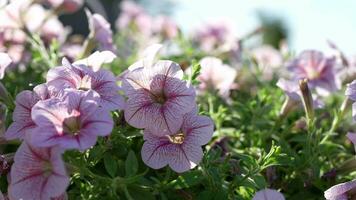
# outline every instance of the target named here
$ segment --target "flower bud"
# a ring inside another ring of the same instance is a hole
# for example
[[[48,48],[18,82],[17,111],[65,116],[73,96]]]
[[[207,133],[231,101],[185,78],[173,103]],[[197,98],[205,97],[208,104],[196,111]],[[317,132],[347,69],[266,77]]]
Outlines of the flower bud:
[[[299,86],[302,94],[302,98],[303,106],[305,110],[307,119],[309,120],[313,120],[314,118],[314,113],[313,100],[311,92],[308,86],[308,81],[307,79],[303,79],[299,81]]]

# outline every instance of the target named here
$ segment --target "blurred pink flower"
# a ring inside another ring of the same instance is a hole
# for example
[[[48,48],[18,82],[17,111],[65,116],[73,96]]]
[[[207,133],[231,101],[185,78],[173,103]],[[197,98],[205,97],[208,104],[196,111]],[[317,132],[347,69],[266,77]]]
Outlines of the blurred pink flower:
[[[218,90],[219,95],[227,100],[230,94],[230,90],[235,88],[234,82],[237,75],[237,71],[230,66],[223,63],[221,59],[214,57],[205,57],[200,61],[201,69],[200,74],[197,79],[200,81],[199,90],[202,91],[206,91],[211,89]],[[189,74],[189,69],[188,72]]]
[[[356,180],[352,180],[352,181],[347,182],[336,185],[330,188],[324,192],[324,196],[326,199],[327,200],[343,200],[354,199],[356,190]]]
[[[92,14],[88,11],[87,10],[87,15],[89,22],[89,26],[91,33],[99,45],[99,49],[102,51],[109,51],[116,52],[116,48],[113,43],[113,35],[110,24],[107,21],[104,17],[99,14]]]
[[[136,31],[136,32],[147,36],[151,34],[152,28],[152,18],[147,14],[143,8],[133,1],[127,0],[126,0],[121,3],[121,13],[117,21],[117,26],[120,31],[124,30],[125,29],[132,29]]]
[[[66,35],[66,32],[63,26],[59,21],[57,17],[53,15],[54,16],[49,17],[49,11],[45,9],[39,4],[32,4],[32,1],[28,0],[24,0],[18,1],[13,0],[4,8],[0,10],[0,21],[3,23],[0,23],[0,51],[4,51],[8,52],[14,63],[25,62],[28,54],[25,50],[26,38],[27,37],[24,31],[25,28],[31,33],[35,33],[40,35],[43,40],[48,44],[51,40],[55,38],[63,42]]]
[[[178,34],[178,28],[177,24],[173,20],[166,16],[159,16],[153,20],[153,32],[161,36],[165,39],[170,39],[175,38]]]
[[[68,32],[68,30],[64,28],[63,24],[56,18],[50,18],[44,23],[40,30],[41,34],[41,37],[45,43],[46,44],[50,44],[54,39],[58,40],[59,43],[63,43],[65,40],[67,36]]]
[[[8,54],[0,52],[0,80],[4,78],[6,68],[12,63],[12,60]]]
[[[123,97],[119,93],[120,89],[116,82],[116,78],[114,77],[113,73],[105,69],[100,69],[95,72],[89,67],[85,65],[79,64],[78,65],[74,64],[72,65],[68,60],[64,58],[62,62],[63,66],[55,67],[49,70],[47,74],[47,84],[54,87],[58,89],[69,88],[73,88],[81,90],[93,90],[97,92],[100,96],[101,101],[100,104],[107,109],[112,110],[123,109],[124,105],[124,101]]]
[[[84,1],[85,0],[43,0],[46,2],[52,7],[56,8],[57,10],[61,10],[67,12],[72,13],[78,10],[83,5]]]
[[[110,134],[113,127],[113,121],[108,111],[100,107],[97,102],[100,100],[99,95],[93,91],[80,91],[72,89],[67,89],[63,98],[64,99],[51,99],[38,102],[32,109],[32,119],[37,126],[30,132],[29,139],[30,143],[39,147],[49,147],[58,145],[63,148],[68,149],[78,149],[83,151],[96,144],[97,136],[106,136]]]
[[[73,62],[79,57],[83,50],[83,46],[82,44],[70,43],[66,43],[62,45],[60,50],[63,55],[70,61]]]
[[[328,58],[324,56],[322,52],[311,50],[307,50],[309,51],[304,51],[295,59],[291,61],[288,65],[288,69],[293,73],[292,75],[296,81],[297,80],[307,78],[311,88],[315,88],[318,94],[325,96],[329,94],[340,89],[341,87],[341,82],[336,74],[335,67],[335,58]]]
[[[189,113],[184,116],[182,125],[177,133],[170,135],[162,135],[159,133],[152,132],[147,129],[144,130],[144,138],[145,142],[143,145],[141,152],[142,158],[145,164],[154,169],[158,169],[168,165],[176,172],[181,173],[191,169],[198,165],[203,156],[203,152],[201,146],[207,144],[213,135],[214,127],[213,121],[209,117],[203,116],[197,116],[195,108],[194,111]]]
[[[259,191],[255,194],[255,195],[252,200],[285,200],[284,196],[279,192],[275,190],[271,189],[264,189]]]
[[[11,180],[9,192],[11,197],[14,199],[25,199],[48,200],[52,197],[56,197],[63,194],[69,184],[69,178],[66,172],[64,163],[62,160],[62,151],[58,147],[48,148],[36,148],[24,142],[23,142],[15,154],[14,163],[11,170]]]
[[[181,80],[183,76],[183,72],[178,64],[171,61],[161,60],[151,67],[143,67],[135,69],[126,73],[123,79],[123,90],[128,98],[125,109],[125,120],[131,125],[137,128],[146,128],[156,134],[163,135],[175,133],[179,130],[182,122],[182,116],[192,110],[195,106],[195,90],[189,85],[185,81]]]
[[[35,126],[35,125],[31,118],[31,109],[38,101],[48,99],[57,96],[57,93],[47,88],[46,84],[42,84],[35,87],[33,91],[26,90],[19,93],[16,97],[15,105],[16,105],[15,109],[12,116],[13,122],[5,132],[5,137],[7,140],[20,139],[24,139],[28,132],[32,130]]]
[[[260,67],[265,68],[275,68],[280,67],[283,63],[283,58],[280,52],[271,46],[267,45],[263,45],[265,46],[256,47],[258,48],[253,49],[251,53],[254,59],[256,59],[257,62]]]
[[[233,33],[230,23],[228,23],[225,21],[218,21],[214,22],[208,23],[201,27],[197,30],[193,37],[193,39],[199,46],[203,51],[210,52],[216,50],[216,49],[221,50],[230,50],[233,44],[235,44]]]

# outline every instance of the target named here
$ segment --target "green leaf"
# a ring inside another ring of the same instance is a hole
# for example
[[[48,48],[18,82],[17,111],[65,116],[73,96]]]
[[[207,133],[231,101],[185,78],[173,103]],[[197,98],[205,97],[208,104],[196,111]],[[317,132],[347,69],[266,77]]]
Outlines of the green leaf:
[[[107,153],[108,154],[105,154],[104,158],[104,162],[105,168],[108,173],[111,177],[116,177],[116,174],[118,165],[116,161],[116,160],[111,154]]]
[[[128,154],[127,158],[125,162],[125,170],[127,178],[129,176],[134,176],[138,171],[138,162],[135,154],[131,149]]]
[[[181,175],[175,180],[174,180],[167,184],[167,188],[181,189],[188,188],[192,187],[192,186],[200,184],[205,178],[200,171],[190,171],[192,172],[188,172]]]

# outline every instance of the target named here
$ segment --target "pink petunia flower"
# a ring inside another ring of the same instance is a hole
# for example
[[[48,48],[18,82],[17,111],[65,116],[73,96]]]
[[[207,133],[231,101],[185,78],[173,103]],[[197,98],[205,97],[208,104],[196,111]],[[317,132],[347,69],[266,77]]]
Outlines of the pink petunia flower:
[[[206,52],[210,52],[216,50],[230,50],[233,45],[235,42],[234,33],[233,33],[231,24],[227,21],[223,20],[219,20],[221,21],[217,21],[205,24],[204,26],[198,28],[195,33],[193,37],[193,40],[199,45],[200,49]]]
[[[203,152],[201,146],[207,144],[210,140],[213,134],[214,126],[213,122],[209,117],[203,116],[198,116],[195,110],[189,113],[184,116],[183,123],[178,131],[171,135],[162,135],[159,133],[152,132],[147,129],[144,132],[144,138],[145,142],[143,145],[141,152],[142,158],[145,164],[154,169],[158,169],[168,165],[176,172],[181,173],[191,169],[198,165],[203,156]]]
[[[126,0],[121,3],[121,12],[116,24],[119,30],[128,29],[135,29],[133,30],[145,36],[146,36],[150,35],[152,31],[152,19],[146,12],[143,8],[133,1],[127,0]]]
[[[237,75],[237,71],[230,66],[223,63],[220,59],[213,57],[205,57],[200,61],[201,69],[200,74],[197,79],[200,81],[199,90],[202,91],[206,91],[212,89],[217,90],[220,96],[226,99],[229,98],[230,90],[235,88],[234,82]]]
[[[81,90],[93,90],[99,94],[101,100],[100,105],[107,109],[112,110],[123,109],[124,105],[124,101],[123,97],[119,93],[120,89],[116,82],[116,78],[114,77],[113,73],[105,69],[101,69],[95,72],[92,69],[85,65],[79,64],[78,65],[74,64],[72,65],[68,60],[64,58],[62,62],[62,66],[56,67],[49,70],[47,76],[47,84],[54,87],[58,89],[69,88],[73,88]]]
[[[347,182],[336,185],[330,188],[324,192],[324,196],[326,199],[327,200],[343,200],[354,199],[356,196],[356,180],[352,180],[352,181]]]
[[[278,50],[273,47],[268,45],[264,45],[253,49],[251,53],[253,58],[254,58],[257,63],[258,67],[262,74],[262,79],[268,81],[272,80],[273,76],[277,71],[279,67],[281,67],[283,63],[283,59],[282,54]]]
[[[178,64],[171,61],[163,61],[159,61],[151,67],[141,67],[127,72],[124,77],[122,83],[125,94],[128,98],[125,109],[125,120],[131,125],[137,128],[146,128],[152,131],[153,133],[163,135],[174,133],[178,131],[181,125],[183,115],[191,111],[195,106],[195,91],[191,85],[187,85],[185,81],[181,80],[183,76],[183,72]]]
[[[62,154],[62,150],[57,147],[49,148],[35,148],[24,141],[17,151],[14,158],[14,163],[11,170],[11,180],[9,192],[11,197],[14,199],[41,200],[48,200],[52,197],[56,197],[63,194],[69,184],[69,178],[66,172],[64,163],[61,158]]]
[[[5,132],[5,137],[7,140],[20,139],[24,139],[25,135],[31,130],[35,127],[35,125],[31,118],[31,109],[38,101],[48,99],[59,95],[58,93],[48,88],[44,83],[35,87],[33,91],[28,91],[28,90],[20,92],[16,97],[15,103],[16,107],[13,113],[13,122]]]
[[[264,189],[259,191],[255,194],[255,195],[252,200],[285,200],[284,196],[279,192],[275,190],[271,189]]]
[[[283,63],[283,58],[281,54],[278,50],[273,47],[268,45],[264,45],[257,48],[253,49],[251,53],[252,55],[256,60],[259,65],[264,68],[271,68],[269,67],[275,68],[280,67]]]
[[[3,79],[4,77],[6,68],[12,63],[12,60],[8,54],[4,53],[1,53],[0,51],[0,79]]]
[[[288,65],[288,69],[293,72],[293,76],[295,80],[298,80],[306,78],[310,84],[310,87],[316,89],[317,93],[324,96],[329,94],[340,89],[341,87],[341,82],[335,70],[335,58],[328,58],[324,56],[322,52],[311,50],[307,50],[309,51],[304,51],[295,59],[291,61]]]
[[[87,10],[87,15],[89,23],[89,28],[93,37],[97,41],[99,45],[99,49],[102,51],[107,51],[116,52],[116,48],[113,43],[113,34],[111,28],[111,26],[104,17],[99,14],[92,14],[88,11]]]
[[[179,31],[178,28],[177,24],[173,20],[166,16],[159,16],[153,20],[153,32],[163,37],[163,39],[170,39],[175,38],[178,34]]]
[[[32,109],[32,119],[36,126],[30,133],[28,141],[32,144],[39,147],[49,147],[57,145],[66,149],[74,149],[85,150],[96,144],[97,136],[106,136],[110,134],[113,127],[113,121],[108,111],[100,107],[97,102],[100,100],[99,95],[93,91],[81,91],[70,89],[66,89],[63,99],[51,99],[38,102]]]

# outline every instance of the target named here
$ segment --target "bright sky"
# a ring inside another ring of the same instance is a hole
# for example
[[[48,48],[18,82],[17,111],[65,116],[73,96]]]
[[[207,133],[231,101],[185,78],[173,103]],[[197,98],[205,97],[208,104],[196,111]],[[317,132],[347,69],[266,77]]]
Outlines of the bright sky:
[[[284,18],[289,27],[290,33],[290,39],[289,43],[294,50],[300,51],[304,49],[311,48],[327,51],[328,47],[325,41],[329,38],[348,54],[356,54],[356,0],[176,0],[177,6],[174,16],[176,20],[187,33],[203,22],[206,22],[217,19],[229,19],[233,24],[237,34],[242,35],[249,32],[258,26],[258,19],[255,11],[265,11]]]

